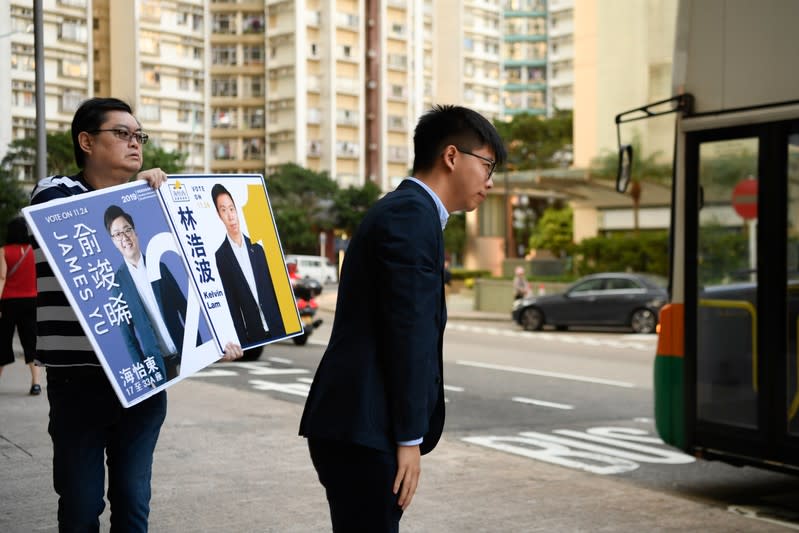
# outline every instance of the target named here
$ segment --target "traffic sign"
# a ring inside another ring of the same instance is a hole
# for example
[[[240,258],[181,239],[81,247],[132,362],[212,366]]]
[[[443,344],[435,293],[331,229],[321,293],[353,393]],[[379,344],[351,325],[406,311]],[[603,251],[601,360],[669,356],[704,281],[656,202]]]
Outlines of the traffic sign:
[[[732,205],[738,215],[747,220],[755,219],[758,215],[758,180],[753,178],[748,178],[738,182],[733,190],[732,197]]]

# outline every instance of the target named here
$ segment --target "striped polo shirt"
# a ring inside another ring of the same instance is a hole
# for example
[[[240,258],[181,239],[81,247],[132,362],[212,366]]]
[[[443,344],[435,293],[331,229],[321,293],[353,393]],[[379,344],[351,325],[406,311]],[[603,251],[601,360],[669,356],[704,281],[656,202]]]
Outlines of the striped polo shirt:
[[[50,367],[100,366],[98,359],[79,321],[38,243],[34,242],[38,294],[37,301],[37,345],[36,360],[38,364]],[[68,197],[92,191],[93,190],[80,173],[73,176],[53,176],[41,179],[31,193],[31,205],[41,204],[55,199]]]

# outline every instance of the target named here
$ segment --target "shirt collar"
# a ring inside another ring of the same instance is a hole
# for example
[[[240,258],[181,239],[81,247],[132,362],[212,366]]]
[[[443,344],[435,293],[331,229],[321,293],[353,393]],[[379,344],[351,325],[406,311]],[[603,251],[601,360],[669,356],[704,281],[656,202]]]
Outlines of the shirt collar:
[[[414,182],[423,188],[431,197],[434,201],[438,212],[442,230],[443,231],[446,226],[449,216],[449,214],[439,197],[430,187],[420,180],[412,176],[406,178],[406,179]]]

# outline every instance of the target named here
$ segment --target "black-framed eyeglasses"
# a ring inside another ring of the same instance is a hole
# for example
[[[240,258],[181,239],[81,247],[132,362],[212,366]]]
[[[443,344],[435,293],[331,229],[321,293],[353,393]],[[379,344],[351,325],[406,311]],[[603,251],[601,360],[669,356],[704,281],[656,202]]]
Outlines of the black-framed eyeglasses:
[[[473,156],[486,162],[490,165],[488,174],[486,179],[490,179],[495,169],[496,165],[496,161],[492,159],[479,155],[456,146],[456,149],[460,152],[464,154]]]
[[[120,242],[123,240],[123,237],[130,237],[134,233],[134,229],[131,226],[127,226],[119,231],[115,232],[111,234],[111,238],[115,241]]]
[[[111,132],[119,139],[126,142],[130,141],[131,137],[135,138],[139,144],[143,145],[147,143],[149,138],[149,135],[140,131],[132,132],[126,129],[118,128],[112,128],[110,129],[98,129],[90,131],[89,133],[94,134],[102,132]]]

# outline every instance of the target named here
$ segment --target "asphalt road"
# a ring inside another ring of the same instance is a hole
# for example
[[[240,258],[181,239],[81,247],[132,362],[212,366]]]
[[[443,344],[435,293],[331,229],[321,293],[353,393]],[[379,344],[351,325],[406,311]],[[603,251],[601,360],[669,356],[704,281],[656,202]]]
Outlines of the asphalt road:
[[[754,513],[785,526],[799,529],[799,478],[752,468],[738,468],[720,463],[698,461],[659,442],[654,429],[651,379],[656,337],[618,332],[524,332],[510,323],[449,322],[445,340],[445,390],[448,397],[446,435],[494,450],[585,472],[589,476],[612,476],[629,482],[631,490],[641,486],[698,500],[735,512]],[[258,362],[216,364],[192,378],[212,381],[225,386],[255,390],[289,402],[302,404],[327,340],[333,316],[321,313],[326,322],[303,348],[290,341],[269,345]]]

